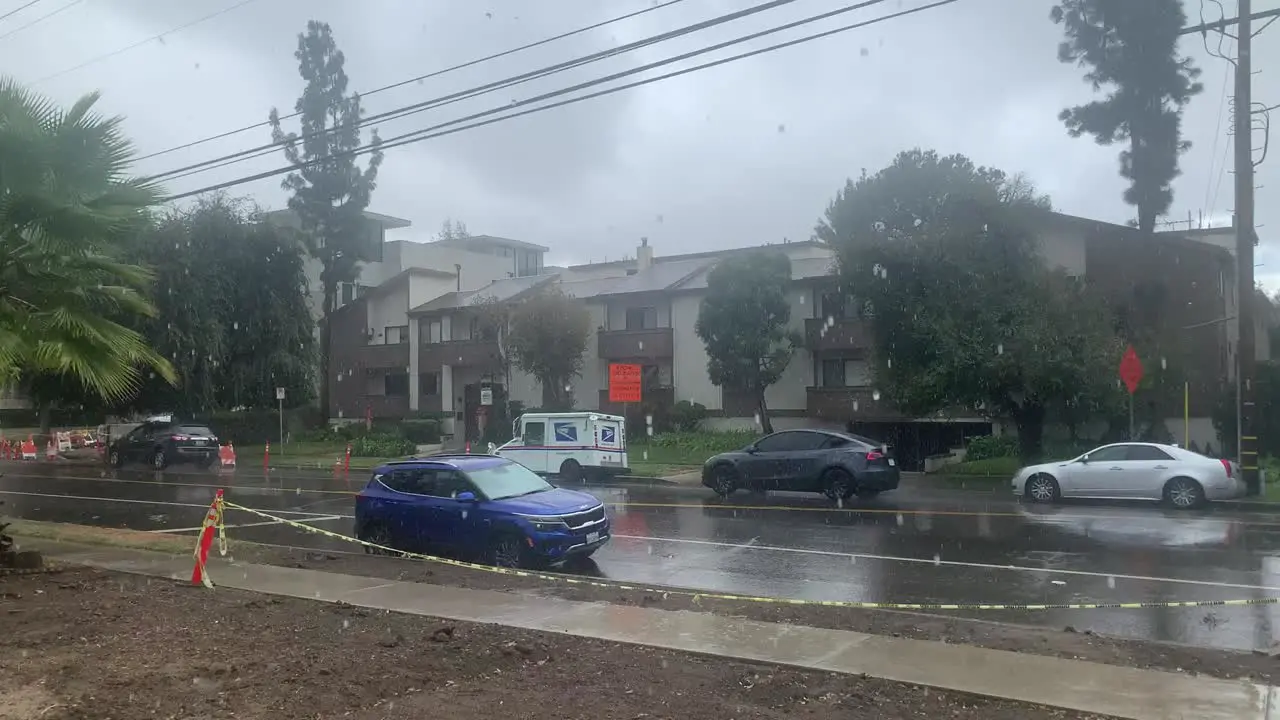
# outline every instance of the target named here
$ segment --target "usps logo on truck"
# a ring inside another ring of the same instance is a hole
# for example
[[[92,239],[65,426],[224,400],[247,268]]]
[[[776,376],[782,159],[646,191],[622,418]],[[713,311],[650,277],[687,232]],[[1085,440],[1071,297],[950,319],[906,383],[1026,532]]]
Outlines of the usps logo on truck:
[[[601,426],[601,443],[614,444],[616,443],[616,428],[609,426]]]
[[[555,442],[577,442],[577,428],[575,424],[571,423],[553,423],[554,433]]]

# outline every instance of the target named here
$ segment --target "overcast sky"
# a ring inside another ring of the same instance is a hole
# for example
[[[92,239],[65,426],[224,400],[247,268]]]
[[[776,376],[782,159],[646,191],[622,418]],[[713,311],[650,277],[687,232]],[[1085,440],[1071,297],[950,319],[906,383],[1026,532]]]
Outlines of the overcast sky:
[[[471,231],[537,242],[552,247],[550,262],[560,264],[619,258],[633,253],[638,237],[647,236],[659,255],[808,238],[815,221],[846,177],[882,167],[899,151],[917,146],[967,154],[977,162],[1028,174],[1062,212],[1120,223],[1135,215],[1122,201],[1116,149],[1068,137],[1056,115],[1064,107],[1091,99],[1080,70],[1055,59],[1062,28],[1049,22],[1050,0],[962,0],[951,5],[611,96],[388,151],[370,210],[410,219],[414,226],[398,236],[426,240],[447,217],[465,222]],[[64,103],[94,89],[103,91],[102,110],[127,116],[127,128],[143,155],[264,120],[273,106],[289,113],[302,86],[294,59],[296,36],[311,18],[331,23],[354,89],[365,91],[653,5],[653,0],[468,1],[376,0],[252,0],[228,13],[104,59],[99,58],[240,2],[225,0],[44,0],[0,23],[0,36],[65,5],[70,8],[0,41],[0,68]],[[764,0],[685,0],[675,5],[513,56],[365,98],[368,113],[383,111],[625,43],[751,5]],[[1227,63],[1206,55],[1197,35],[1182,44],[1203,70],[1204,92],[1188,107],[1183,132],[1195,145],[1182,159],[1171,220],[1203,215],[1225,225],[1233,207],[1226,99],[1231,76]],[[380,125],[384,138],[850,4],[854,0],[798,0],[791,5],[549,78]],[[1280,159],[1280,125],[1271,157],[1258,173],[1259,278],[1274,290],[1280,287]],[[268,128],[258,129],[142,162],[141,173],[166,170],[270,141]],[[892,1],[672,66],[650,75],[923,4],[925,0]],[[1280,104],[1280,27],[1279,23],[1255,40],[1255,100]],[[275,154],[172,182],[175,193],[278,167],[283,157]],[[276,177],[235,188],[268,207],[283,207],[285,196]],[[1199,1],[1187,3],[1189,20],[1198,22]],[[24,1],[0,0],[0,15]],[[1277,0],[1258,0],[1254,11],[1275,7]]]

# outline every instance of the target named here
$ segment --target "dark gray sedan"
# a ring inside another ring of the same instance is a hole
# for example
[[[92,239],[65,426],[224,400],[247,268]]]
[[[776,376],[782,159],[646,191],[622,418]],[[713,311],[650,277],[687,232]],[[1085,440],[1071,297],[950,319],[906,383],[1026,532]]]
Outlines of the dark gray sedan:
[[[702,483],[721,496],[727,496],[739,488],[762,492],[771,490],[825,493],[833,501],[847,499],[855,495],[864,498],[873,497],[884,491],[896,489],[899,483],[899,468],[888,447],[871,439],[846,433],[821,430],[787,430],[765,436],[741,450],[719,454],[707,460],[702,470]]]

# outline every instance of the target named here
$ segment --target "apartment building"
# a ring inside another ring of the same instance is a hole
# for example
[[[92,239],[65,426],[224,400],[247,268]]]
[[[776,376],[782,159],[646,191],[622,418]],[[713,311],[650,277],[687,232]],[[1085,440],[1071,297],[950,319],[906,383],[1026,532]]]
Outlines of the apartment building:
[[[543,271],[543,259],[549,248],[521,241],[485,235],[460,237],[423,243],[404,240],[387,240],[387,232],[411,227],[410,220],[366,211],[363,235],[366,239],[361,248],[358,277],[354,281],[340,284],[336,306],[343,307],[413,268],[428,268],[449,273],[455,278],[455,289],[475,289],[502,278],[536,275]],[[321,262],[308,256],[305,266],[309,287],[309,302],[315,319],[322,317],[323,291],[320,281]],[[290,209],[266,213],[265,217],[269,222],[296,229],[300,229],[300,221]]]
[[[685,399],[708,407],[713,427],[754,427],[754,403],[709,382],[705,349],[693,329],[711,268],[728,256],[765,249],[784,253],[792,260],[791,323],[806,339],[781,380],[765,395],[776,428],[807,426],[848,427],[895,444],[907,467],[918,467],[928,455],[945,451],[966,435],[990,431],[991,420],[977,416],[908,417],[875,389],[870,361],[872,333],[859,303],[837,289],[832,249],[818,242],[796,242],[712,252],[661,256],[643,239],[633,258],[500,278],[481,286],[461,287],[445,271],[401,272],[408,277],[364,293],[361,311],[341,313],[335,328],[335,358],[344,344],[341,379],[331,379],[335,416],[401,416],[413,412],[439,413],[450,420],[445,431],[474,436],[483,406],[510,398],[531,407],[542,405],[541,390],[535,379],[514,369],[507,378],[496,338],[485,334],[474,304],[482,298],[514,303],[552,284],[585,304],[593,327],[584,356],[584,370],[573,386],[577,407],[629,414],[635,422]],[[1231,375],[1231,319],[1235,306],[1234,263],[1226,249],[1178,233],[1146,236],[1130,228],[1047,212],[1037,248],[1047,265],[1089,279],[1130,322],[1158,328],[1162,347],[1192,381],[1193,438],[1202,445],[1215,437],[1208,418],[1218,386]],[[608,401],[608,368],[613,363],[639,364],[643,369],[643,402],[622,408]],[[1155,401],[1181,434],[1181,393]],[[543,269],[541,254],[523,267]],[[542,252],[509,242],[508,249]],[[398,342],[386,349],[388,333]]]

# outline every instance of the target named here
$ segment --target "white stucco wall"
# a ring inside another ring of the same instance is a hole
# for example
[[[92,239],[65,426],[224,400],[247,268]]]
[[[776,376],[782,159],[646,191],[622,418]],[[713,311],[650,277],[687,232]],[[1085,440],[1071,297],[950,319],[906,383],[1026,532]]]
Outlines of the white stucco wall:
[[[778,382],[768,388],[765,393],[766,403],[769,408],[776,410],[804,410],[807,404],[806,389],[814,384],[814,365],[812,355],[806,350],[801,348],[796,350],[783,375]],[[806,317],[812,317],[813,311],[810,288],[801,286],[789,288],[788,296],[791,313],[789,327],[803,336]]]
[[[679,294],[671,299],[671,311],[673,334],[673,376],[676,401],[686,400],[702,404],[711,410],[719,410],[723,407],[720,388],[712,384],[707,373],[707,357],[703,343],[694,330],[700,307],[701,294]]]

